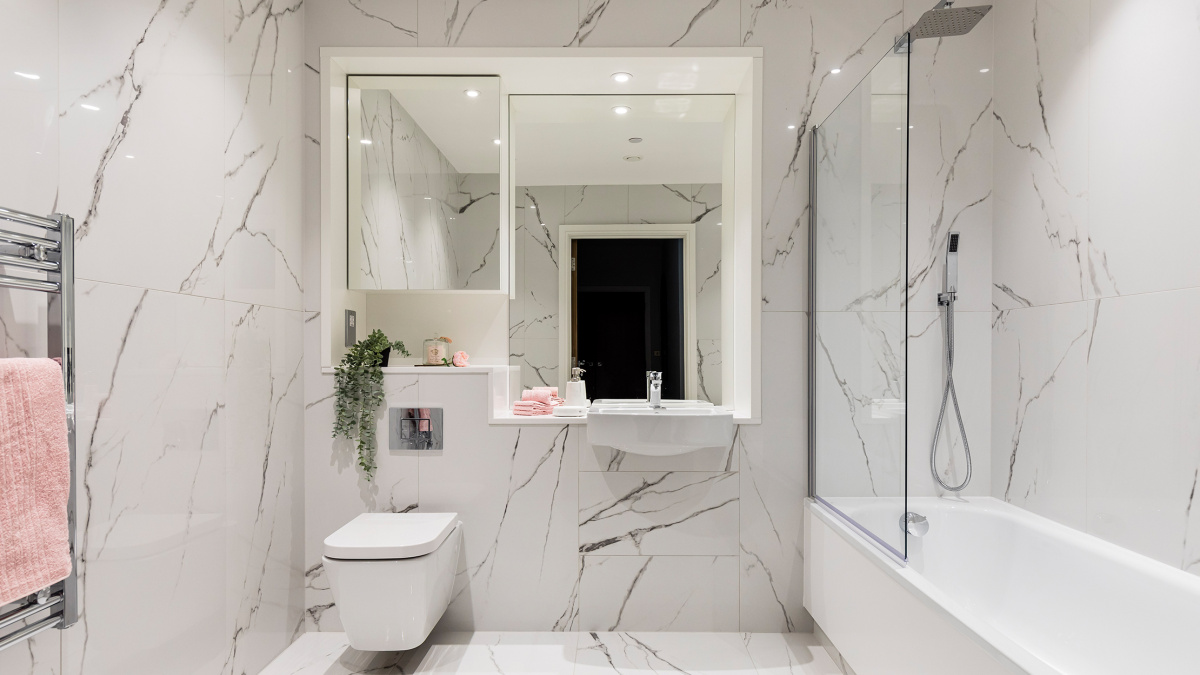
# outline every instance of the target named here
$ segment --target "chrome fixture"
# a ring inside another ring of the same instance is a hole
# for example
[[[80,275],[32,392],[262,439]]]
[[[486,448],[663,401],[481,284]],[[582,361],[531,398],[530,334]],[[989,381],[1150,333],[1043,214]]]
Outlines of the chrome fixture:
[[[946,338],[945,342],[946,362],[946,381],[939,413],[930,452],[930,467],[934,478],[943,489],[953,492],[959,492],[969,484],[972,476],[972,462],[967,435],[956,393],[953,376],[955,342],[954,337],[954,304],[957,296],[958,264],[957,260],[960,236],[959,232],[950,232],[948,237],[945,266],[945,291],[938,294],[938,305],[946,308]],[[954,410],[963,442],[966,461],[966,475],[960,484],[952,486],[943,481],[938,472],[936,457],[938,441],[949,400],[953,403]]]
[[[70,488],[67,506],[68,529],[67,538],[72,568],[67,578],[8,605],[8,610],[0,614],[0,651],[51,628],[65,629],[75,624],[80,614],[77,554],[75,386],[74,299],[74,221],[70,216],[59,214],[43,217],[0,207],[0,220],[42,230],[42,234],[36,235],[0,229],[0,264],[45,274],[45,279],[0,274],[0,287],[47,292],[47,356],[60,358],[63,371],[70,473]],[[15,630],[4,635],[9,627]]]
[[[915,537],[923,537],[929,531],[929,524],[927,518],[914,512],[907,512],[900,518],[900,524],[901,530]]]
[[[443,450],[443,408],[404,408],[389,408],[389,450]]]
[[[662,373],[657,371],[647,371],[647,400],[651,408],[658,409],[663,408],[661,401],[662,387]]]
[[[983,19],[992,8],[992,5],[985,5],[959,8],[952,6],[958,3],[943,0],[938,6],[924,13],[918,21],[908,32],[909,40],[958,36],[967,34]]]

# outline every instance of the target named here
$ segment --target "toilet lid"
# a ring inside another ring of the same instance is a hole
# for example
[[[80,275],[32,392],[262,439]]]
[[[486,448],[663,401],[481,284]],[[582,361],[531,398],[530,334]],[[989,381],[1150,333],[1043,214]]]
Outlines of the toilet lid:
[[[457,513],[365,513],[358,516],[324,540],[324,555],[330,558],[346,560],[370,560],[411,558],[428,554],[436,550],[459,522]]]

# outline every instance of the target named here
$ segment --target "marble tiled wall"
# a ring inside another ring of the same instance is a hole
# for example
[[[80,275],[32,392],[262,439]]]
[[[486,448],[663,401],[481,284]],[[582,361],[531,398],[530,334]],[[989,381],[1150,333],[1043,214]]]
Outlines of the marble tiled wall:
[[[510,302],[510,364],[520,366],[522,387],[559,386],[558,342],[559,226],[581,224],[593,225],[664,224],[694,223],[696,240],[696,344],[688,347],[697,351],[697,398],[720,404],[721,394],[721,324],[720,305],[721,271],[721,184],[694,185],[622,185],[517,187],[516,299]]]
[[[1193,509],[1200,461],[1195,449],[1199,443],[1200,279],[1194,258],[1200,244],[1197,227],[1200,136],[1191,113],[1200,97],[1194,65],[1200,56],[1200,6],[1193,0],[1171,0],[1149,7],[1135,0],[1018,0],[996,5],[995,188],[993,327],[993,495],[1194,573],[1200,573],[1200,509]]]
[[[353,288],[386,289],[499,289],[499,174],[460,174],[418,124],[388,90],[361,90],[361,126],[363,138],[373,141],[356,149],[361,158],[361,222],[351,236],[353,258],[350,265],[358,274],[351,284]]]
[[[0,56],[0,87],[4,91],[0,204],[37,213],[66,212],[77,220],[77,399],[83,606],[81,622],[66,632],[51,631],[0,655],[0,673],[71,674],[256,673],[302,629],[302,381],[299,187],[301,36],[304,16],[299,1],[249,5],[230,0],[96,2],[63,1],[0,3],[0,21],[8,28]],[[43,354],[44,307],[16,291],[0,291],[5,355]],[[15,77],[13,70],[40,75],[38,81]]]

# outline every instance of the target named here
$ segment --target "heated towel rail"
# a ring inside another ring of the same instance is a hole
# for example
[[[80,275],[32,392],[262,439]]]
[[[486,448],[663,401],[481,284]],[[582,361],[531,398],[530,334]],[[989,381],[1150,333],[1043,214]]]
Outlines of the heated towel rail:
[[[77,621],[80,612],[78,578],[79,557],[76,545],[76,475],[74,300],[74,223],[71,217],[60,214],[43,217],[0,207],[0,266],[9,274],[0,274],[0,287],[44,292],[48,294],[48,312],[47,356],[61,358],[63,372],[71,475],[68,508],[68,538],[73,568],[69,577],[20,601],[0,607],[0,651],[50,628],[66,629]],[[42,277],[11,276],[15,267]],[[19,227],[14,229],[7,223],[16,223]]]

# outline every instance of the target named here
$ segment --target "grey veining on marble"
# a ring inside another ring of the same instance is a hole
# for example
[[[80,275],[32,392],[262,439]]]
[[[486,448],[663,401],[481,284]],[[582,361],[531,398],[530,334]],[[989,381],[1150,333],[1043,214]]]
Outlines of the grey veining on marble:
[[[361,209],[351,210],[350,243],[353,288],[372,289],[499,289],[499,174],[460,174],[405,108],[386,89],[361,89],[360,94],[362,138],[372,141],[355,149],[355,160],[359,162]]]

